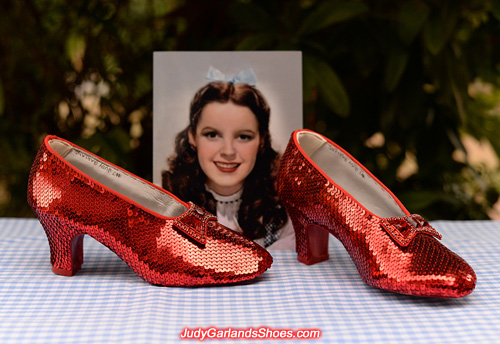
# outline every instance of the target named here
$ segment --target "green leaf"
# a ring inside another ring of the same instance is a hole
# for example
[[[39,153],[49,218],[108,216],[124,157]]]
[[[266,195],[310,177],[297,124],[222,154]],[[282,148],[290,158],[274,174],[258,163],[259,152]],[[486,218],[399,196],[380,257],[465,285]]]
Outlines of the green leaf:
[[[426,24],[424,31],[424,41],[428,50],[435,55],[439,53],[446,43],[444,35],[443,36],[442,26],[440,22],[437,18],[435,18]]]
[[[500,21],[500,3],[496,1],[492,1],[491,4],[491,11],[493,15],[496,19],[498,21]]]
[[[361,2],[347,1],[326,1],[310,13],[305,19],[302,26],[299,30],[299,34],[306,35],[327,27],[333,24],[349,20],[366,12],[369,10],[368,6]]]
[[[304,72],[305,70],[303,77],[303,99],[304,103],[308,103],[313,102],[316,100],[316,85],[312,73],[307,71],[308,69],[308,65],[307,67],[305,60],[304,62]]]
[[[236,50],[244,50],[248,51],[259,50],[267,48],[273,39],[273,34],[266,32],[260,34],[250,35],[245,38],[237,45]]]
[[[4,93],[3,86],[1,79],[0,80],[0,116],[4,113],[5,107],[5,97]]]
[[[400,9],[398,17],[399,29],[399,35],[405,44],[409,45],[420,31],[421,31],[430,14],[430,9],[428,5],[420,1],[412,1],[408,2],[403,2]]]
[[[389,57],[387,61],[385,73],[385,86],[388,91],[391,92],[396,88],[403,73],[406,68],[408,59],[408,52],[404,50],[397,49],[392,52]]]
[[[71,33],[66,42],[66,53],[70,60],[72,64],[74,69],[79,72],[83,69],[83,59],[85,54],[86,44],[85,37],[81,35],[76,33]]]
[[[438,13],[432,13],[429,20],[426,23],[423,29],[423,36],[426,47],[433,55],[439,54],[446,44],[457,23],[458,17],[458,13],[456,8],[453,7],[448,9],[443,8],[441,13],[445,13],[441,15]]]
[[[310,77],[317,87],[320,94],[329,108],[340,116],[347,117],[350,110],[349,98],[345,89],[340,79],[332,68],[324,61],[311,56],[304,56],[304,73]]]
[[[252,3],[245,3],[235,2],[230,6],[229,11],[230,15],[239,28],[252,30],[261,31],[269,29],[272,25],[273,21],[267,12],[259,6]]]

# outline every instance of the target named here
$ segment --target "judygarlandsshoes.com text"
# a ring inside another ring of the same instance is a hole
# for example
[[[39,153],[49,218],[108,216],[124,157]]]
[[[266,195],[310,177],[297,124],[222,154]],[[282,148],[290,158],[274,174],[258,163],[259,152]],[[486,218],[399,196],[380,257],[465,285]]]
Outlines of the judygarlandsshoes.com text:
[[[316,339],[321,337],[321,330],[317,329],[299,329],[295,330],[291,329],[274,329],[266,327],[242,329],[234,329],[232,328],[220,329],[216,327],[210,327],[206,328],[193,328],[195,329],[184,328],[179,336],[182,339],[197,339],[201,341],[213,339],[263,339]]]

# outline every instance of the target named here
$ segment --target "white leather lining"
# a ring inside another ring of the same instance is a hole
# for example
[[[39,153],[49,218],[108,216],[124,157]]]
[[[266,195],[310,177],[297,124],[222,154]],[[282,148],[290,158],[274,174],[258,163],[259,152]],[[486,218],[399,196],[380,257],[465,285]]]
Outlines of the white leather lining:
[[[310,132],[303,132],[298,134],[298,142],[304,151],[328,177],[348,193],[369,211],[378,216],[383,217],[397,217],[406,215],[394,198],[387,190],[368,174],[356,163],[339,149],[329,143],[320,136]]]
[[[187,210],[185,206],[176,200],[167,193],[163,192],[128,173],[118,169],[102,160],[98,159],[79,149],[67,144],[63,141],[53,139],[49,141],[49,145],[65,159],[70,164],[76,168],[101,184],[130,199],[146,208],[164,216],[171,217],[176,217],[183,213]]]

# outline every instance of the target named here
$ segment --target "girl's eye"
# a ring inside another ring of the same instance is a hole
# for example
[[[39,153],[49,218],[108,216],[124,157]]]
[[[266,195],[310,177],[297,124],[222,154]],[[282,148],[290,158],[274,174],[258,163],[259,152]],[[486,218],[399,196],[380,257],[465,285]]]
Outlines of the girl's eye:
[[[218,136],[216,132],[207,132],[203,134],[205,137],[210,138],[216,138]]]
[[[254,138],[250,135],[242,134],[238,137],[242,140],[245,141],[249,141]]]

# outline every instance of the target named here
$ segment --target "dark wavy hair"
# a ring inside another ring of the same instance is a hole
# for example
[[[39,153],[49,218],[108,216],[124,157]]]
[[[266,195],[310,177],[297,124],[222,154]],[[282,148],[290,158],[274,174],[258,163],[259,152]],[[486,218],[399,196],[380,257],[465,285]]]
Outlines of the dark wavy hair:
[[[271,146],[271,140],[269,129],[270,109],[265,99],[257,89],[247,84],[224,82],[211,82],[200,89],[195,95],[190,106],[189,125],[175,137],[175,152],[168,160],[170,170],[162,172],[162,186],[183,200],[190,201],[205,208],[212,213],[216,214],[216,202],[211,193],[205,190],[206,176],[200,166],[196,151],[189,143],[188,132],[195,133],[203,109],[207,104],[215,102],[222,103],[232,102],[237,105],[248,107],[255,115],[258,121],[260,138],[262,143],[258,152],[254,168],[247,177],[244,182],[241,204],[238,213],[238,222],[243,231],[244,235],[251,239],[262,238],[270,232],[275,232],[284,225],[287,220],[287,214],[277,194],[276,187],[276,178],[280,155]]]

